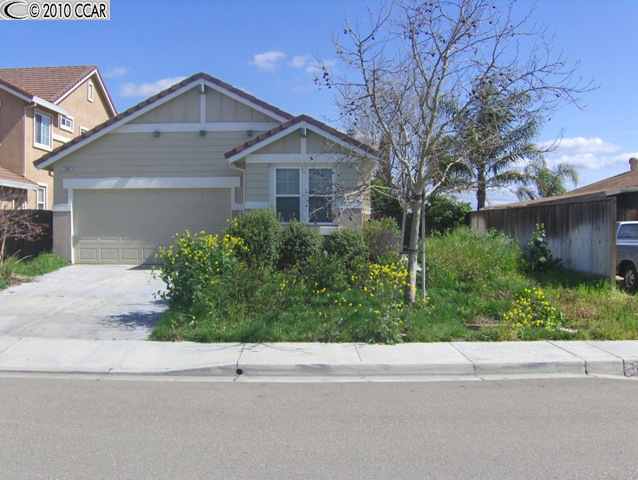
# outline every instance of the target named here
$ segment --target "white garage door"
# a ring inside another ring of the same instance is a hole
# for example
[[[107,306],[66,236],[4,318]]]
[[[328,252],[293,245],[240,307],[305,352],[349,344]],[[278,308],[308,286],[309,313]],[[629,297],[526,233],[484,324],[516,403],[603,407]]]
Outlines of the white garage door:
[[[197,189],[115,190],[75,190],[73,202],[75,262],[80,263],[99,263],[134,264],[153,263],[157,246],[169,244],[175,234],[187,229],[193,232],[205,231],[212,232],[221,232],[226,226],[231,214],[231,198],[229,189]]]

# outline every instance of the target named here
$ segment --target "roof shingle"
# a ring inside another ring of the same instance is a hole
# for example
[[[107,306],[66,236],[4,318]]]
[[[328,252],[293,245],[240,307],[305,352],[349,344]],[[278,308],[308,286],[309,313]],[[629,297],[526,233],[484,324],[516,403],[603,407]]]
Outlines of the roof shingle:
[[[20,183],[29,184],[37,187],[37,184],[20,175],[16,174],[13,172],[0,166],[0,186],[3,186],[3,181]]]
[[[561,195],[550,197],[545,197],[527,201],[490,206],[485,210],[494,210],[510,208],[517,208],[556,202],[568,201],[572,199],[576,199],[598,194],[605,195],[613,194],[627,190],[638,189],[638,170],[631,170],[575,189]]]
[[[38,67],[14,68],[0,68],[0,80],[24,94],[31,96],[36,96],[53,103],[55,102],[82,79],[97,67],[93,65],[84,65],[82,66]]]

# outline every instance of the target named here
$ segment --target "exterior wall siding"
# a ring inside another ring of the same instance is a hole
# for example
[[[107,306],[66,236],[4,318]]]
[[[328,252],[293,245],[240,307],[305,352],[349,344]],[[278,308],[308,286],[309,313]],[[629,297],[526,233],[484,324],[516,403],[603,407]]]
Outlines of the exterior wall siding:
[[[130,122],[131,124],[150,123],[195,123],[199,122],[199,91],[196,87],[159,106]]]
[[[183,133],[162,133],[158,138],[149,133],[108,134],[54,164],[55,178],[55,204],[67,203],[66,192],[63,188],[63,179],[68,178],[137,177],[239,177],[241,172],[229,166],[223,153],[246,139],[246,132],[229,132],[209,133],[205,136],[200,136],[198,132],[187,132]]]
[[[25,134],[24,117],[26,102],[0,89],[0,166],[5,168],[19,175],[24,175],[25,171]]]
[[[301,154],[301,134],[298,132],[293,132],[288,135],[254,152],[256,154],[292,154],[294,153]]]
[[[69,260],[71,259],[71,216],[70,212],[59,212],[53,211],[53,252]]]
[[[198,123],[200,119],[200,92],[197,86],[175,98],[161,105],[149,112],[131,121],[132,124],[158,123]],[[206,88],[206,122],[255,122],[274,123],[273,119],[257,111],[210,88]]]
[[[222,94],[209,88],[206,88],[206,120],[209,122],[264,122],[269,123],[276,122],[272,118]]]
[[[267,164],[249,164],[246,170],[246,200],[249,202],[270,202],[270,166]]]
[[[343,148],[331,142],[317,134],[313,132],[309,131],[307,137],[307,153],[339,153],[343,152]]]

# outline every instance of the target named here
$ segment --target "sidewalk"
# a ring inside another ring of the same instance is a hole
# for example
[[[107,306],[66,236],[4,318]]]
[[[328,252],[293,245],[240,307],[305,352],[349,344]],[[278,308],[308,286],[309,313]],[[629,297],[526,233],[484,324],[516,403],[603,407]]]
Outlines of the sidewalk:
[[[271,377],[292,376],[298,377],[317,376],[323,377],[466,376],[549,374],[638,376],[638,341],[610,341],[566,342],[562,341],[522,342],[475,342],[419,343],[390,345],[294,343],[254,344],[201,344],[188,342],[172,343],[141,341],[115,341],[4,337],[0,336],[0,372],[35,372],[113,374],[155,374],[223,376]]]

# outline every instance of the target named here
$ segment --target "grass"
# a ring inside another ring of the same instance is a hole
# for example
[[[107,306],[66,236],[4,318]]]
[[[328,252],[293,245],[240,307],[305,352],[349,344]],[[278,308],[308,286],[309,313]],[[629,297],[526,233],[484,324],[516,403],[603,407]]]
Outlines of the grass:
[[[204,342],[234,341],[253,342],[276,341],[371,341],[391,343],[395,337],[387,333],[396,326],[400,331],[399,341],[422,342],[461,340],[475,341],[557,339],[638,339],[638,296],[626,293],[605,281],[558,269],[541,274],[526,273],[520,250],[512,241],[498,234],[479,236],[465,229],[461,229],[444,236],[434,236],[428,240],[428,300],[413,307],[403,307],[398,328],[394,323],[382,324],[383,314],[372,321],[369,313],[378,307],[367,305],[368,300],[356,296],[356,292],[327,292],[317,295],[308,295],[289,287],[278,294],[268,290],[257,282],[249,288],[257,292],[250,302],[235,304],[232,310],[223,315],[211,316],[173,307],[163,314],[152,335],[155,340],[190,340]],[[503,316],[512,306],[515,299],[528,289],[540,287],[547,298],[563,314],[561,329],[534,328],[521,330],[514,335],[502,323]]]
[[[67,265],[67,261],[58,255],[51,253],[43,253],[33,258],[27,259],[18,259],[14,257],[7,258],[0,266],[0,289],[6,288],[12,284],[27,281],[32,278],[41,275],[54,271]]]

